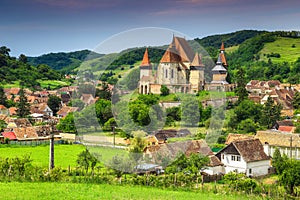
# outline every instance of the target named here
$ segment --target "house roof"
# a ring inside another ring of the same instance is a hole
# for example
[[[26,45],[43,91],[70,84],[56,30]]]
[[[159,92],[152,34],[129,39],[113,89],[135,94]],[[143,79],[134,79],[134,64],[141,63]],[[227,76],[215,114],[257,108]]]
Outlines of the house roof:
[[[63,117],[67,115],[68,113],[77,111],[77,110],[80,108],[76,107],[65,106],[61,108],[57,113],[57,115],[59,115],[63,116]]]
[[[6,138],[10,139],[11,140],[16,140],[17,138],[14,132],[2,132],[3,137]]]
[[[227,145],[234,141],[238,141],[243,140],[252,139],[255,137],[250,135],[244,134],[236,134],[230,133],[227,137],[225,144],[227,144]]]
[[[44,114],[44,113],[47,108],[51,110],[47,104],[45,103],[41,103],[37,104],[31,105],[30,110],[31,113],[35,113]]]
[[[292,133],[295,129],[297,127],[289,126],[279,126],[278,130],[282,132],[287,132]]]
[[[18,119],[14,119],[13,121],[16,125],[18,127],[31,127],[32,125],[28,119],[26,118],[16,118]]]
[[[163,144],[150,146],[145,148],[144,153],[149,153],[152,155],[152,159],[156,161],[160,159],[158,158],[164,156],[166,157],[173,158],[174,160],[179,153],[183,153],[187,156],[189,156],[193,153],[200,153],[206,156],[211,155],[213,155],[213,153],[205,141],[206,140],[193,140],[191,141],[187,141],[171,143],[165,143]]]
[[[224,42],[222,42],[220,49],[221,51],[225,51],[225,49]]]
[[[295,146],[300,147],[300,138],[299,134],[284,133],[276,131],[272,131],[271,130],[267,131],[257,131],[257,133],[254,137],[260,140],[262,144],[266,144],[267,143],[271,146],[286,147],[290,147],[290,140],[292,137],[292,145]]]
[[[259,139],[248,139],[250,140],[246,140],[234,141],[232,142],[220,151],[217,154],[218,158],[222,152],[223,153],[229,152],[229,153],[233,152],[233,150],[237,151],[238,154],[241,155],[245,162],[251,162],[265,160],[269,160],[269,158],[264,151],[263,145],[261,143]]]
[[[17,113],[16,112],[17,108],[15,107],[10,107],[9,110],[10,115],[16,115]]]
[[[7,109],[4,105],[0,105],[0,110],[6,110]]]
[[[38,136],[34,127],[26,127],[24,128],[14,128],[13,130],[18,140],[31,139],[39,138],[38,137]]]
[[[148,54],[148,48],[146,48],[143,58],[142,62],[140,66],[151,66],[151,64]]]
[[[209,166],[212,167],[224,165],[217,156],[213,155],[210,155],[209,157],[210,161]]]

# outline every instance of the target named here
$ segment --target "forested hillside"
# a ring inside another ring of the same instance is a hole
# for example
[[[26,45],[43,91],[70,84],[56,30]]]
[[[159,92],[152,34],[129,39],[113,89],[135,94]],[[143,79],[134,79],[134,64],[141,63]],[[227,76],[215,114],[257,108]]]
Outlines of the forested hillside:
[[[45,64],[49,65],[52,69],[59,70],[65,73],[66,73],[80,66],[81,63],[86,60],[89,60],[101,57],[104,54],[99,54],[91,51],[89,50],[80,50],[82,51],[78,51],[66,53],[63,52],[59,53],[52,53],[46,54],[36,57],[28,57],[28,60],[29,64],[36,66],[40,64]]]
[[[2,46],[0,49],[0,83],[3,84],[13,83],[15,81],[22,81],[25,87],[34,88],[38,87],[40,85],[37,79],[50,80],[58,80],[62,79],[62,74],[50,68],[48,65],[42,64],[37,65],[36,67],[31,65],[27,62],[27,57],[22,54],[17,58],[9,56],[10,50],[7,46]]]

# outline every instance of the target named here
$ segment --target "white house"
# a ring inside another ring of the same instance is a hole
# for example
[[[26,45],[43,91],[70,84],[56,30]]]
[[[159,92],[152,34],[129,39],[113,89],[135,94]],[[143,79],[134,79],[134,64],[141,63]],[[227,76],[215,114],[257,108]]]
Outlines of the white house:
[[[263,145],[265,153],[269,156],[273,157],[276,148],[278,148],[281,154],[281,155],[285,154],[290,158],[292,158],[300,160],[300,135],[298,134],[294,134],[277,131],[274,131],[271,130],[267,131],[258,131],[256,135],[255,134],[255,138],[260,140],[260,141]]]
[[[246,140],[234,141],[232,142],[216,154],[216,155],[221,161],[224,165],[225,171],[226,174],[233,171],[240,173],[244,173],[248,176],[255,176],[253,177],[267,175],[270,167],[270,157],[265,154],[263,146],[258,139],[250,139]]]

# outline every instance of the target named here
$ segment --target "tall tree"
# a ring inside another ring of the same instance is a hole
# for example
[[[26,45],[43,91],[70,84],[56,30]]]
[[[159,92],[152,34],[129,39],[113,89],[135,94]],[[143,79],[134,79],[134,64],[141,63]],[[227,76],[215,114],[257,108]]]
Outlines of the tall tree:
[[[56,115],[57,111],[59,110],[61,105],[61,100],[62,102],[61,98],[58,97],[54,95],[50,95],[48,100],[47,103],[47,104],[53,112],[53,115]]]
[[[236,77],[237,89],[236,87],[235,92],[238,97],[237,105],[238,104],[242,102],[242,101],[247,99],[248,97],[248,91],[246,89],[246,84],[245,73],[243,69],[243,68],[240,67],[237,72]]]
[[[27,63],[27,61],[28,61],[26,56],[24,54],[20,54],[19,58],[18,58],[20,62]]]
[[[4,90],[2,86],[0,86],[0,105],[3,105],[7,107],[8,105],[7,98],[5,94]]]
[[[281,119],[280,118],[282,107],[281,105],[275,105],[274,100],[269,96],[266,103],[263,105],[262,114],[261,123],[266,126],[268,127],[266,128],[271,128],[277,120]]]
[[[25,95],[24,89],[23,86],[22,86],[19,93],[19,101],[17,105],[17,111],[16,109],[17,115],[18,116],[23,118],[29,115],[30,113],[30,104],[29,104],[26,96]]]
[[[292,102],[294,109],[299,109],[300,107],[300,92],[296,91],[294,96]]]
[[[0,54],[2,54],[6,56],[9,56],[9,53],[11,50],[5,46],[1,46],[0,49]]]

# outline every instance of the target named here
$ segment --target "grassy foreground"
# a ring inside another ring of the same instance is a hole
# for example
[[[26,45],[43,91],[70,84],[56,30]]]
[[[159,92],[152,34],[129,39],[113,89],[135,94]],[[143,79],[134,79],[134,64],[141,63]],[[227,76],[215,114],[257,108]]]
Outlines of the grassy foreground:
[[[38,183],[29,183],[25,182],[21,183],[17,182],[9,182],[7,183],[0,183],[0,187],[2,191],[6,191],[1,194],[0,199],[63,199],[132,199],[162,199],[166,200],[181,199],[200,199],[211,200],[220,199],[225,200],[248,199],[250,198],[246,196],[242,196],[223,194],[216,194],[205,192],[193,192],[181,191],[165,190],[156,188],[141,186],[122,186],[103,184],[98,185],[96,184],[87,184],[65,183],[52,183],[48,182]]]

